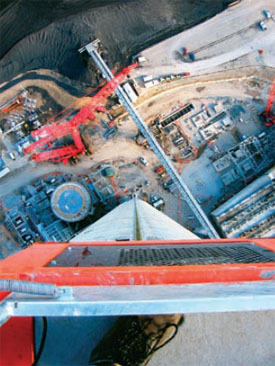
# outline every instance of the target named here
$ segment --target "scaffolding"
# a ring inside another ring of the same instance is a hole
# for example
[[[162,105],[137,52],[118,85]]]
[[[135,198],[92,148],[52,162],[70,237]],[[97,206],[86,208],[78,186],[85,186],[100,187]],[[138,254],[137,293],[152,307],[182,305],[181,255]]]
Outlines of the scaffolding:
[[[272,235],[272,226],[274,229],[275,217],[275,191],[273,178],[274,174],[274,169],[256,180],[245,188],[231,199],[212,212],[212,215],[220,229],[226,237],[237,237],[244,236],[248,238],[261,236],[260,237]]]

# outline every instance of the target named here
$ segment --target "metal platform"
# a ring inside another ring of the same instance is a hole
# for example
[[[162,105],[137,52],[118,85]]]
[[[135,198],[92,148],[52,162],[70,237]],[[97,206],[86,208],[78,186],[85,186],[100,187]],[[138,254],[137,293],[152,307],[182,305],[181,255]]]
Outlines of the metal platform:
[[[79,246],[67,248],[64,252],[53,259],[46,267],[88,267],[149,266],[197,265],[206,264],[204,265],[227,263],[264,263],[275,262],[275,253],[270,250],[260,247],[251,242],[249,243],[205,244],[177,245],[172,244],[168,245],[146,247],[137,245],[133,246],[119,246],[114,245],[110,247],[100,246]]]
[[[275,310],[275,239],[224,239],[210,240],[122,241],[54,243],[38,243],[5,259],[0,262],[0,337],[5,340],[5,352],[2,357],[4,364],[17,364],[22,357],[26,360],[25,366],[32,364],[33,346],[31,339],[33,335],[32,317],[46,317],[64,319],[71,317],[88,317],[128,315],[145,315],[164,314]],[[14,363],[9,361],[14,358]]]
[[[124,241],[53,243],[38,243],[0,262],[0,287],[4,292],[0,292],[1,310],[2,317],[30,315],[76,315],[140,314],[207,311],[227,311],[269,309],[275,308],[275,239],[240,239],[145,241]]]

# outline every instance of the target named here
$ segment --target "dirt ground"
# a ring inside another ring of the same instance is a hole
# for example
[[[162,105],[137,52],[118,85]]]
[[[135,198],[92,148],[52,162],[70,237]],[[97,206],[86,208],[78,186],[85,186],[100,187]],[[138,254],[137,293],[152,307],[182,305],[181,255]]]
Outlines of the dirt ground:
[[[83,83],[72,81],[67,78],[65,78],[61,75],[57,73],[47,70],[40,69],[33,72],[22,74],[17,77],[9,82],[0,85],[0,104],[4,103],[15,95],[21,92],[23,88],[36,87],[46,91],[55,101],[57,103],[64,107],[66,107],[76,100],[79,96],[80,97],[91,91],[95,89],[90,87],[89,88]]]
[[[94,149],[92,160],[86,157],[82,157],[79,163],[75,166],[64,166],[63,164],[55,165],[44,163],[25,162],[24,167],[20,167],[1,180],[0,195],[7,194],[22,185],[27,183],[31,180],[44,174],[59,170],[76,174],[84,173],[93,165],[99,163],[103,160],[114,159],[122,157],[128,160],[134,160],[143,155],[149,161],[149,167],[144,167],[139,164],[139,171],[140,177],[132,183],[128,178],[129,188],[133,187],[137,184],[144,182],[144,180],[150,180],[151,185],[145,189],[150,194],[157,194],[163,197],[166,203],[164,212],[174,219],[180,222],[191,229],[195,229],[197,224],[194,220],[190,220],[192,214],[184,202],[179,200],[177,192],[173,194],[164,191],[158,183],[153,172],[153,167],[160,163],[152,152],[135,144],[134,138],[138,132],[137,128],[131,119],[125,115],[119,123],[119,130],[118,134],[114,139],[106,140],[103,137],[103,130],[98,124],[98,131],[92,136]],[[165,85],[158,86],[152,97],[151,91],[146,91],[137,107],[143,118],[147,120],[153,115],[160,113],[168,114],[175,105],[179,104],[183,105],[192,100],[200,101],[203,97],[214,98],[218,95],[238,99],[249,98],[257,96],[258,99],[266,100],[270,85],[270,82],[258,81],[256,87],[253,83],[253,79],[231,80],[220,82],[210,82],[198,84],[197,83],[186,85],[178,81],[173,82],[175,88],[166,89]],[[52,88],[53,83],[45,83],[44,87],[47,88],[48,95],[55,96],[60,96],[55,100],[64,102],[68,98],[72,100],[78,99],[67,93],[64,94],[64,98],[62,101],[62,89],[56,85]],[[127,175],[126,171],[120,174],[123,181],[123,176]],[[42,85],[39,81],[38,85]]]
[[[111,64],[118,62],[122,64],[127,63],[132,55],[157,42],[203,21],[222,11],[232,0],[203,0],[199,1],[187,0],[182,1],[178,0],[146,0],[136,1],[106,0],[102,1],[94,0],[49,0],[19,1],[1,1],[0,23],[1,57],[0,65],[1,69],[0,83],[9,80],[20,73],[39,68],[55,70],[73,79],[85,81],[89,83],[97,81],[95,69],[87,58],[83,58],[78,52],[79,48],[96,38],[100,38],[107,51],[106,56]]]

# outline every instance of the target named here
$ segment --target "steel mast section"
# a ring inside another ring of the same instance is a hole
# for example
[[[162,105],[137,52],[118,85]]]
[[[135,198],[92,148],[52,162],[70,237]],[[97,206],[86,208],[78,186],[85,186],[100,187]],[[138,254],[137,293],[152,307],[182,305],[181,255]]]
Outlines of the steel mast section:
[[[80,154],[86,150],[81,138],[78,128],[79,125],[86,123],[87,119],[94,120],[95,116],[94,111],[103,112],[107,111],[103,104],[107,101],[106,100],[114,91],[125,78],[130,71],[138,65],[136,63],[125,68],[114,77],[112,77],[88,103],[82,107],[78,113],[74,116],[72,120],[56,124],[51,124],[34,131],[32,131],[32,137],[38,139],[30,145],[24,150],[24,154],[32,153],[39,149],[44,150],[33,155],[32,159],[36,161],[45,161],[49,160],[55,162],[62,162],[66,165],[70,158]],[[70,134],[73,136],[74,145],[64,146],[50,150],[47,148],[52,147],[52,142]]]
[[[187,186],[182,180],[180,176],[170,160],[164,152],[155,138],[133,105],[125,91],[119,86],[114,90],[118,97],[130,115],[140,131],[146,139],[152,149],[164,166],[182,196],[188,204],[205,230],[206,230],[210,238],[219,238],[219,236],[215,229],[203,211]],[[113,74],[104,61],[97,50],[97,44],[101,41],[96,40],[79,49],[79,52],[87,51],[95,62],[102,74],[107,80],[113,80]]]

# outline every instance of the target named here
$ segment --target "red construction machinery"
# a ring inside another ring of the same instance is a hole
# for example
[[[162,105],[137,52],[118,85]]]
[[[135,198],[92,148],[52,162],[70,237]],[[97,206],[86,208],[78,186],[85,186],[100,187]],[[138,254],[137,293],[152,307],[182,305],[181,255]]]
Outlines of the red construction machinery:
[[[275,75],[274,78],[273,83],[270,90],[266,107],[262,114],[262,115],[265,119],[265,125],[266,127],[270,127],[274,125],[275,123],[275,116],[272,112],[272,107],[274,102],[275,94]]]
[[[13,98],[0,108],[0,112],[3,113],[8,113],[17,108],[23,104],[24,100],[22,96],[15,96],[17,97]]]
[[[83,107],[80,110],[71,120],[60,123],[53,123],[32,132],[32,137],[37,140],[27,147],[24,151],[25,154],[34,153],[31,158],[36,161],[51,161],[56,163],[61,162],[67,164],[70,159],[75,157],[80,154],[84,153],[86,149],[82,141],[78,127],[79,125],[87,122],[87,120],[93,120],[95,116],[94,112],[106,112],[106,108],[104,106],[106,100],[114,91],[137,64],[133,64],[125,68],[120,72],[111,80],[103,86],[99,92]],[[58,139],[60,139],[69,135],[73,136],[73,144],[66,146],[61,146],[56,143]]]

